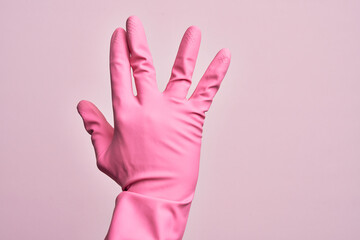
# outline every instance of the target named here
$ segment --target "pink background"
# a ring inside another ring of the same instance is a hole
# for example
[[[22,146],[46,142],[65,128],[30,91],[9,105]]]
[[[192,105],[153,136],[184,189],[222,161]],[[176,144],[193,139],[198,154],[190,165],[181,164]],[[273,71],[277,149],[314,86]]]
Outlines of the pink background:
[[[196,25],[202,29],[203,38],[194,79],[196,84],[209,62],[220,48],[227,47],[233,52],[231,66],[205,122],[200,176],[184,239],[245,239],[249,240],[360,239],[360,1],[341,0],[333,1],[318,0],[206,1],[64,1],[18,1],[2,0],[0,4],[0,94],[1,104],[0,239],[103,239],[108,229],[116,197],[121,188],[97,169],[90,139],[75,108],[79,99],[93,100],[112,123],[108,58],[110,38],[113,30],[119,26],[124,27],[127,16],[136,14],[143,21],[154,60],[160,89],[165,88],[181,37],[188,26]]]

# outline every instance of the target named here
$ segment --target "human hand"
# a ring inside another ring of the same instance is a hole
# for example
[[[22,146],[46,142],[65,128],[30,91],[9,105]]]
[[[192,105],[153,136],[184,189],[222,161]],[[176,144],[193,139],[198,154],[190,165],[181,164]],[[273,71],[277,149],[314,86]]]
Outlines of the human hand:
[[[114,120],[114,128],[108,123],[102,113],[91,103],[84,100],[79,102],[77,109],[83,119],[86,130],[91,134],[91,139],[95,149],[98,168],[119,184],[123,190],[163,199],[179,201],[192,201],[198,176],[202,133],[205,116],[220,85],[227,71],[230,61],[230,52],[226,49],[221,49],[209,66],[190,98],[186,98],[187,93],[190,86],[200,43],[200,30],[193,26],[187,29],[181,42],[168,84],[163,92],[159,91],[157,85],[155,71],[142,24],[137,17],[133,16],[127,20],[126,31],[121,28],[116,29],[111,39],[110,54],[110,62],[112,97]],[[135,97],[132,88],[131,68],[132,68],[137,92]]]

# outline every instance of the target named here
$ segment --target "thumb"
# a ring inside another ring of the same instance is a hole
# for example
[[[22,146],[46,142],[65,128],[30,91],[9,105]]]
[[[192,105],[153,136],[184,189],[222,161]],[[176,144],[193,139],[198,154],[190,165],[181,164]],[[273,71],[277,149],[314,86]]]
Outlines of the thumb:
[[[84,124],[86,130],[91,136],[92,143],[94,147],[97,160],[101,157],[102,154],[106,151],[112,140],[113,134],[113,128],[107,121],[104,116],[93,103],[85,100],[81,100],[77,105],[77,109],[83,120]]]

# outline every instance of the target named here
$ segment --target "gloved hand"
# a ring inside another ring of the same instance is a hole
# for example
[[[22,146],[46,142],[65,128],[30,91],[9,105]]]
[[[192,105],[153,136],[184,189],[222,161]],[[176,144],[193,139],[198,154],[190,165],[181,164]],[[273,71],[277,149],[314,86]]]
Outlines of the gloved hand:
[[[91,103],[87,101],[80,101],[77,107],[79,112],[83,119],[86,130],[91,134],[91,139],[95,149],[98,168],[119,184],[124,192],[133,193],[138,196],[165,201],[189,204],[193,198],[198,176],[202,133],[205,116],[228,68],[230,61],[230,52],[226,49],[222,49],[216,56],[206,71],[190,98],[186,98],[191,81],[199,48],[201,35],[199,29],[193,26],[187,29],[181,42],[170,79],[165,90],[160,92],[157,86],[155,71],[142,24],[137,17],[132,16],[127,20],[126,31],[121,28],[116,29],[111,39],[110,56],[110,62],[112,97],[114,120],[114,128],[108,123],[102,113]],[[132,68],[137,92],[135,97],[133,93],[130,67]]]

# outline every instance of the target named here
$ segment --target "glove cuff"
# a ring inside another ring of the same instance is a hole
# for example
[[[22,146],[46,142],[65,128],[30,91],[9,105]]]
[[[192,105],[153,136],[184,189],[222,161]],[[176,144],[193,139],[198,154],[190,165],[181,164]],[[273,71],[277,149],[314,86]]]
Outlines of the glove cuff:
[[[120,193],[116,199],[114,212],[108,233],[105,239],[107,240],[122,239],[140,239],[145,240],[150,239],[165,240],[174,239],[182,239],[185,229],[191,205],[191,201],[183,201],[185,202],[167,200],[163,199],[146,196],[142,194],[126,191]]]

